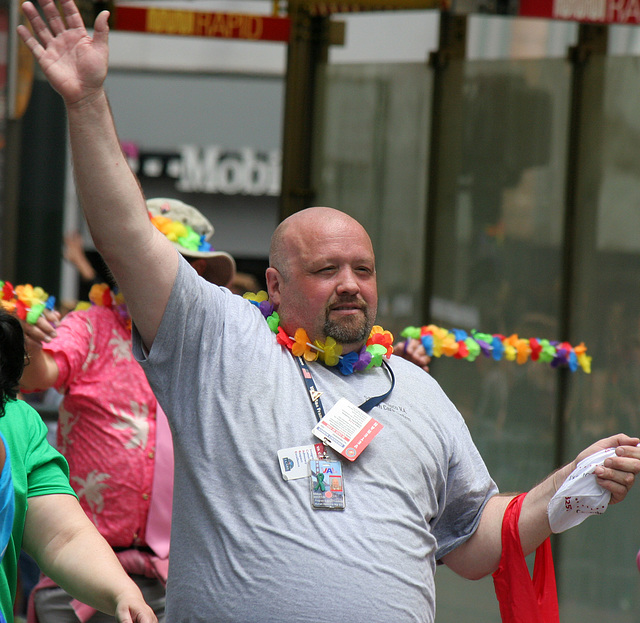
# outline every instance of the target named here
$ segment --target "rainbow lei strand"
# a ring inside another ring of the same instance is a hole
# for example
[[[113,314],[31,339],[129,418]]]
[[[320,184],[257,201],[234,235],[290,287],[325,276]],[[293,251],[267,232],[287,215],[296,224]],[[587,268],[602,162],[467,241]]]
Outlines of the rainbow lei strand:
[[[30,284],[14,286],[9,281],[0,281],[0,306],[8,312],[16,315],[20,319],[34,325],[45,310],[54,311],[56,299],[53,295],[49,296],[41,287],[34,287]],[[76,306],[75,310],[82,310],[87,309],[92,305],[114,308],[126,323],[130,323],[130,319],[124,298],[120,293],[113,292],[106,283],[92,285],[89,295],[90,302],[81,301]]]
[[[308,361],[321,361],[326,365],[331,367],[336,366],[343,375],[349,375],[357,371],[368,370],[382,365],[384,358],[389,358],[393,352],[393,335],[379,326],[374,326],[366,343],[359,352],[352,352],[342,355],[342,346],[329,336],[324,343],[317,340],[311,343],[305,330],[301,328],[297,329],[293,337],[287,335],[279,324],[280,319],[265,291],[261,291],[257,293],[245,293],[243,297],[259,308],[269,327],[276,335],[277,342],[291,351],[293,355],[302,357]]]
[[[35,324],[45,309],[53,310],[55,305],[55,296],[50,296],[40,287],[34,287],[30,284],[20,285],[14,287],[9,281],[0,281],[0,304],[7,312],[16,314],[18,318],[31,324]]]
[[[131,326],[131,319],[123,295],[117,291],[113,291],[106,283],[101,283],[92,285],[89,294],[89,302],[81,301],[75,306],[75,311],[84,310],[88,309],[92,306],[101,306],[114,309],[130,330]]]
[[[473,330],[471,334],[459,329],[448,330],[432,325],[419,327],[409,326],[400,333],[405,338],[419,339],[430,357],[439,357],[444,356],[473,361],[481,354],[498,362],[503,358],[523,364],[530,360],[548,363],[554,368],[566,366],[574,373],[578,368],[590,374],[592,357],[586,355],[587,347],[582,343],[575,347],[567,342],[559,342],[536,338],[519,338],[517,334],[509,336],[483,333]]]
[[[212,245],[205,240],[205,236],[199,234],[189,225],[162,215],[158,215],[154,216],[149,212],[150,219],[153,225],[167,237],[170,241],[175,242],[187,249],[193,251],[208,252],[212,251]]]

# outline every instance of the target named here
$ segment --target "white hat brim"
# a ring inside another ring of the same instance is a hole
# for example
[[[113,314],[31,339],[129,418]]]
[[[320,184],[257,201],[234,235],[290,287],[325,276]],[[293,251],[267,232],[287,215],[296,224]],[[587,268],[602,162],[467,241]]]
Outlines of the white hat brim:
[[[219,251],[212,251],[208,252],[191,250],[181,246],[180,244],[173,242],[174,247],[187,259],[206,259],[207,266],[202,276],[208,281],[216,285],[223,286],[227,286],[233,278],[235,274],[236,266],[235,261],[231,255],[225,252]]]

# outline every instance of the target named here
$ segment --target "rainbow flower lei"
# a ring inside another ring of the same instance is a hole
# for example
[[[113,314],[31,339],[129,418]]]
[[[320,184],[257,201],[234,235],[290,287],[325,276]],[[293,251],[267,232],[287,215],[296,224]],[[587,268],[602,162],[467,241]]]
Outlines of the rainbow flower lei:
[[[471,334],[459,329],[448,330],[432,325],[419,327],[409,326],[400,333],[405,338],[419,339],[430,357],[439,357],[444,356],[473,361],[481,354],[498,362],[502,358],[522,364],[530,360],[548,363],[554,368],[566,366],[574,373],[579,367],[586,373],[591,373],[591,357],[586,354],[587,349],[583,342],[574,347],[567,342],[560,342],[537,338],[520,338],[516,333],[509,336],[483,333],[473,330]]]
[[[111,289],[108,284],[104,283],[92,285],[89,294],[89,302],[83,301],[78,302],[75,308],[76,311],[89,309],[92,306],[101,306],[113,309],[125,324],[130,331],[131,327],[131,320],[126,303],[122,294]]]
[[[18,318],[34,325],[45,310],[54,311],[56,299],[53,295],[49,296],[42,287],[34,287],[30,284],[14,286],[9,281],[0,281],[0,306],[11,314],[15,313]],[[75,310],[82,310],[87,309],[92,305],[113,308],[130,328],[131,321],[123,295],[117,292],[112,291],[106,283],[93,285],[89,293],[89,302],[81,301],[76,305]]]
[[[308,361],[320,361],[329,367],[337,366],[342,375],[349,375],[357,371],[362,371],[381,366],[384,358],[389,359],[393,351],[393,335],[379,326],[374,326],[366,343],[359,352],[352,352],[342,355],[342,346],[329,336],[324,343],[317,340],[312,344],[305,330],[301,328],[297,329],[293,337],[289,336],[279,324],[280,318],[273,305],[268,299],[268,295],[264,290],[257,293],[245,293],[243,297],[259,308],[269,327],[276,335],[278,343],[290,350],[294,356],[302,357]]]
[[[200,235],[189,225],[162,215],[153,216],[149,211],[149,217],[153,225],[170,240],[191,251],[209,252],[213,250],[211,244],[205,240],[205,235]]]
[[[40,287],[34,287],[30,284],[20,285],[14,287],[9,281],[0,281],[0,304],[7,312],[16,314],[18,318],[31,324],[35,324],[45,309],[53,310],[55,305],[55,296],[50,296]]]

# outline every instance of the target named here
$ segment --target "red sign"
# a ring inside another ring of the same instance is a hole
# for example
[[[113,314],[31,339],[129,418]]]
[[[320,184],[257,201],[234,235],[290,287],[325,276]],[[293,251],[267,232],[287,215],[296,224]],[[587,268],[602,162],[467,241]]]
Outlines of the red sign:
[[[518,13],[521,16],[546,18],[606,24],[640,24],[640,0],[521,0]]]
[[[285,17],[274,17],[250,14],[243,14],[189,11],[143,7],[131,7],[117,6],[115,12],[115,29],[121,31],[131,31],[157,34],[267,41],[289,42],[290,20]]]

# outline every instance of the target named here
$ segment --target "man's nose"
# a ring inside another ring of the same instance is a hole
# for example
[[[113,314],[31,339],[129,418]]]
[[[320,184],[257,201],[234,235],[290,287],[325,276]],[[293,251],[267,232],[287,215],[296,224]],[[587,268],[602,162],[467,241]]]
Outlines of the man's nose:
[[[340,277],[337,289],[337,294],[357,294],[360,290],[358,279],[354,271],[350,268],[345,268],[340,273]]]

